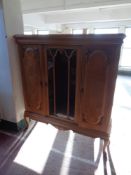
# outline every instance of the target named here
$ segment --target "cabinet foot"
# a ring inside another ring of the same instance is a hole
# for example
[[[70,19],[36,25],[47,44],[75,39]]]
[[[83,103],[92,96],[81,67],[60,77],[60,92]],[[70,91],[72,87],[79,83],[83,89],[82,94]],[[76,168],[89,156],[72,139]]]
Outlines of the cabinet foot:
[[[104,153],[107,147],[108,145],[109,147],[110,141],[109,139],[108,139],[104,139],[103,151]]]
[[[29,128],[29,118],[25,118],[25,130]]]

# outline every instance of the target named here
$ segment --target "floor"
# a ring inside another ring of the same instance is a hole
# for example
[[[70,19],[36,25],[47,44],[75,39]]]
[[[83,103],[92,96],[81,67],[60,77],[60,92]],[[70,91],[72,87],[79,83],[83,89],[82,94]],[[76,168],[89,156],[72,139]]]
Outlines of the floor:
[[[119,76],[117,80],[116,89],[115,91],[114,102],[112,113],[112,128],[111,137],[110,152],[111,152],[114,165],[115,169],[117,175],[131,175],[131,130],[131,85],[131,77],[121,76]]]
[[[99,139],[94,139],[81,135],[74,133],[71,131],[60,131],[53,127],[53,126],[38,122],[39,123],[33,123],[27,133],[22,133],[17,135],[13,134],[3,133],[0,134],[0,143],[3,143],[0,146],[0,175],[40,175],[38,174],[47,175],[104,175],[103,167],[102,146],[102,141]]]
[[[130,125],[131,121],[131,77],[122,76],[118,76],[117,80],[112,113],[112,124],[111,141],[110,146],[107,150],[107,158],[102,153],[102,146],[103,142],[99,139],[95,139],[74,133],[71,131],[60,131],[53,127],[53,126],[42,123],[38,123],[32,122],[29,129],[25,132],[15,133],[0,131],[0,175],[131,175],[131,168],[130,164],[131,160],[131,144],[130,137],[131,129]]]

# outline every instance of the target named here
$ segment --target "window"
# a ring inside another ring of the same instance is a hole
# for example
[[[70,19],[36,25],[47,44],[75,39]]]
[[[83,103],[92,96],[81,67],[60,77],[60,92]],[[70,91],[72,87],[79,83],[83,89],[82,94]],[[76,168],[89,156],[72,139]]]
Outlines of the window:
[[[81,29],[73,29],[72,32],[74,34],[83,34],[83,30]]]
[[[126,36],[126,38],[124,40],[123,48],[121,58],[120,66],[123,67],[127,68],[131,68],[131,28],[126,28],[125,32]]]
[[[89,34],[89,29],[86,29],[86,32],[84,33]]]
[[[25,30],[24,33],[26,35],[32,35],[34,33],[30,30]]]
[[[42,35],[48,35],[49,33],[49,31],[47,30],[37,30],[37,34]]]
[[[118,33],[118,28],[104,28],[106,29],[102,28],[104,29],[95,29],[95,32],[93,33],[98,34],[111,34]]]

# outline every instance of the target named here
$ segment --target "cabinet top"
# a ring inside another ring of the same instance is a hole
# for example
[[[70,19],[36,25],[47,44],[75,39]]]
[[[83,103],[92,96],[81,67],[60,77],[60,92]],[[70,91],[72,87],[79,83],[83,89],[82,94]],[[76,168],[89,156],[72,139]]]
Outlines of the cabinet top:
[[[21,44],[61,44],[78,45],[96,44],[114,44],[118,45],[123,43],[123,39],[125,38],[125,34],[119,33],[121,34],[83,34],[79,35],[69,34],[58,34],[40,35],[15,35],[13,36],[16,42],[16,43]]]

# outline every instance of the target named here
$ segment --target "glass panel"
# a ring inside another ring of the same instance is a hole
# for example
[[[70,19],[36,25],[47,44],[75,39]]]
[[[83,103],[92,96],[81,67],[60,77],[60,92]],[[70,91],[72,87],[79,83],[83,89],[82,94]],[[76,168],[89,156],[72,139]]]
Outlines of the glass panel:
[[[48,60],[47,58],[48,72],[48,86],[49,100],[49,108],[50,114],[54,114],[54,91],[53,76],[53,70],[54,66],[53,59],[50,55],[48,51],[47,54],[47,56]]]
[[[48,72],[49,98],[49,104],[50,114],[53,114],[59,117],[63,117],[67,118],[72,117],[74,116],[75,108],[75,97],[76,77],[76,50],[72,49],[58,48],[51,48],[47,49],[47,58],[48,68]]]
[[[83,30],[81,29],[73,29],[72,32],[74,34],[83,34]]]
[[[124,47],[126,47],[131,48],[131,28],[127,28],[125,34],[126,34],[126,38],[124,40]]]
[[[126,67],[131,67],[131,49],[125,48],[124,48],[122,52],[121,66]]]
[[[75,110],[75,95],[76,81],[76,52],[75,52],[70,61],[70,103],[69,101],[70,107],[69,114],[70,116],[74,116]]]
[[[86,34],[89,34],[89,29],[87,29],[86,32]]]
[[[68,89],[67,91],[68,79],[68,61],[66,57],[63,52],[58,52],[55,58],[55,78],[56,94],[56,113],[61,114],[62,114],[66,115],[67,113],[67,95]]]
[[[38,32],[37,30],[38,34],[43,35],[48,35],[49,33],[49,31],[43,30],[38,30]]]
[[[32,35],[34,33],[31,31],[24,31],[24,34],[27,35]]]
[[[95,29],[95,32],[93,33],[98,34],[111,34],[118,33],[118,28],[107,28],[109,29],[105,28],[107,29]]]
[[[126,38],[124,40],[123,48],[121,58],[120,66],[126,68],[131,68],[131,28],[126,28],[125,35],[126,33]]]

